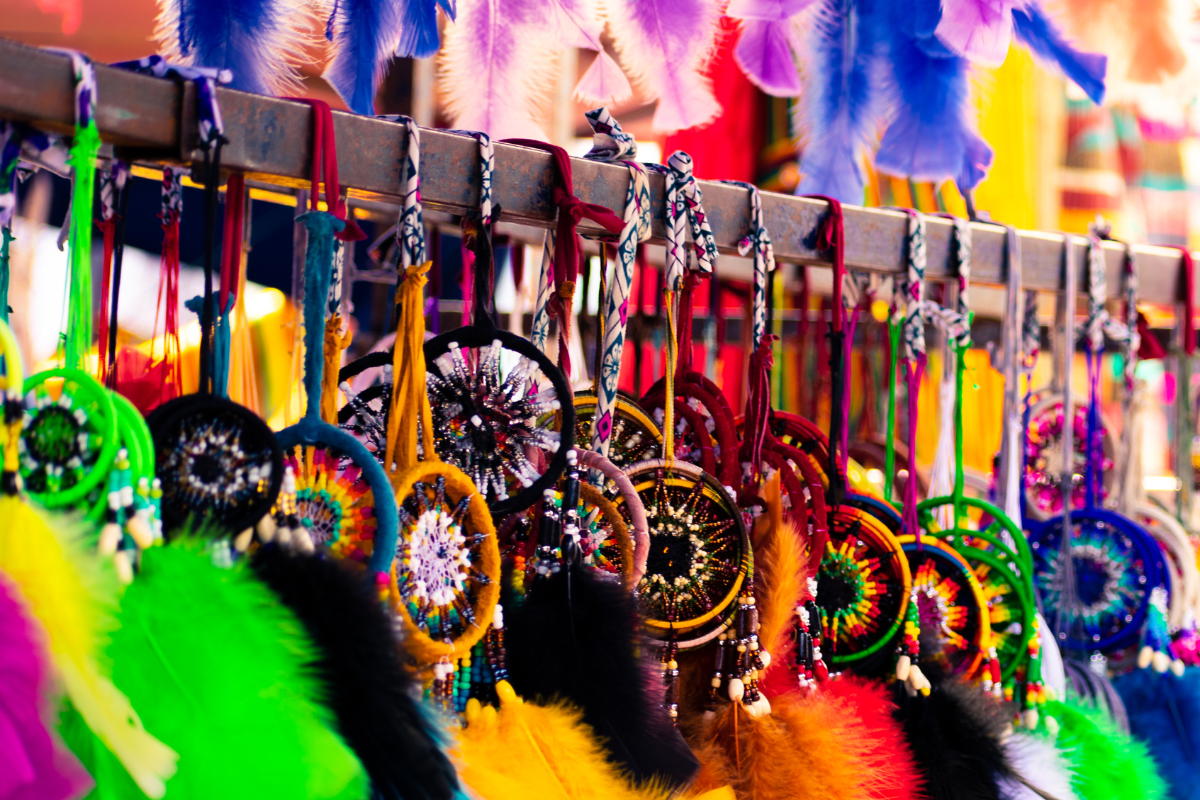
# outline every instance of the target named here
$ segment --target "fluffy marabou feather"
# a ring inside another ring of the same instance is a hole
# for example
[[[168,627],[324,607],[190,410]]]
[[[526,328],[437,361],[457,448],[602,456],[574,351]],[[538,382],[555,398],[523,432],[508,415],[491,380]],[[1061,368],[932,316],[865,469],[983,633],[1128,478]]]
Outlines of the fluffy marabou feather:
[[[1160,800],[1168,796],[1166,784],[1158,773],[1154,761],[1143,743],[1120,732],[1103,712],[1086,707],[1074,700],[1048,702],[1044,712],[1057,719],[1060,729],[1054,744],[1064,755],[1074,772],[1073,787],[1081,800],[1126,800],[1133,798]]]
[[[935,31],[939,40],[955,53],[975,63],[989,67],[998,67],[1005,61],[1013,30],[1012,7],[1023,4],[1025,0],[943,0],[941,16]]]
[[[972,189],[984,178],[992,160],[992,151],[973,129],[969,99],[969,62],[945,49],[934,37],[923,37],[911,31],[904,19],[905,4],[893,4],[883,16],[891,74],[887,87],[891,108],[890,120],[876,156],[876,167],[883,172],[916,180],[942,181],[948,178],[956,179],[962,192]]]
[[[606,51],[601,41],[604,25],[604,20],[598,0],[542,0],[548,7],[548,16],[555,21],[557,38],[562,45],[589,49],[597,53],[595,60],[576,85],[575,91],[576,97],[586,102],[608,105],[621,103],[632,97],[632,88],[629,81],[615,61]]]
[[[864,771],[865,787],[871,800],[924,800],[924,780],[910,749],[902,727],[895,717],[896,707],[887,688],[882,683],[844,674],[821,685],[819,690],[839,708],[841,717],[846,718],[856,737],[855,757]]]
[[[715,44],[720,7],[718,0],[606,0],[609,28],[623,66],[644,88],[648,98],[658,100],[652,124],[655,131],[667,132],[706,125],[720,113],[720,105],[713,94],[710,81],[704,70]]]
[[[46,633],[46,644],[67,696],[102,742],[114,752],[148,797],[162,797],[165,782],[175,771],[177,754],[145,730],[129,700],[116,686],[98,656],[105,634],[114,627],[113,613],[117,589],[115,575],[91,553],[86,552],[78,531],[66,526],[57,531],[46,518],[16,497],[0,496],[0,570],[8,574]],[[64,523],[56,518],[54,524],[61,527]]]
[[[732,0],[726,11],[727,16],[742,21],[740,38],[734,54],[738,65],[750,80],[768,94],[785,97],[796,97],[801,94],[802,86],[793,52],[803,46],[793,28],[791,19],[813,4],[816,0]]]
[[[602,798],[606,800],[669,800],[672,790],[652,784],[637,784],[610,763],[603,748],[578,711],[564,704],[540,705],[510,696],[512,689],[502,682],[497,688],[502,698],[501,710],[488,706],[480,710],[477,701],[469,701],[468,725],[458,733],[456,758],[462,783],[483,800],[528,800],[532,798],[559,800]]]
[[[334,730],[334,718],[322,703],[322,689],[312,667],[319,657],[299,622],[248,569],[217,568],[199,542],[187,538],[145,551],[142,570],[122,599],[121,628],[114,633],[109,649],[116,682],[132,697],[147,725],[180,752],[179,772],[167,784],[167,800],[232,800],[274,797],[302,800],[359,800],[367,795],[367,778],[359,761]],[[132,797],[132,787],[103,762],[94,768],[113,779],[100,782],[94,798],[101,800]]]
[[[1200,667],[1188,667],[1181,678],[1169,672],[1160,674],[1151,669],[1139,669],[1114,679],[1113,684],[1121,696],[1129,716],[1131,734],[1147,744],[1160,773],[1169,782],[1172,798],[1179,800],[1194,800],[1200,797],[1200,753]]]
[[[1009,718],[1003,706],[976,686],[952,679],[935,682],[931,694],[909,697],[898,683],[894,690],[907,740],[926,782],[926,794],[933,800],[1000,800],[1000,780],[1015,775],[1001,741]]]
[[[457,24],[447,30],[439,80],[447,111],[455,127],[486,132],[494,139],[513,137],[547,139],[537,122],[547,86],[551,85],[556,55],[560,46],[553,36],[544,35],[546,24],[555,25],[555,17],[542,0],[459,0]]]
[[[374,100],[379,85],[393,56],[424,58],[435,54],[439,46],[436,0],[337,0],[328,28],[333,44],[332,56],[322,76],[339,94],[353,112],[365,115],[374,115]]]
[[[1001,780],[1001,792],[1003,800],[1043,800],[1047,794],[1057,800],[1079,800],[1072,786],[1074,774],[1065,758],[1049,738],[1035,733],[1018,732],[1005,741],[1005,748],[1017,774]]]
[[[753,719],[741,704],[722,705],[706,725],[699,720],[688,736],[694,747],[705,755],[713,771],[726,777],[740,800],[781,800],[807,797],[802,793],[809,778],[807,761],[796,752],[792,732],[776,713]]]
[[[767,511],[759,516],[754,524],[752,544],[755,555],[755,597],[760,626],[758,634],[760,646],[770,654],[771,662],[761,680],[761,688],[770,699],[794,689],[796,685],[791,655],[794,647],[793,633],[796,625],[796,608],[802,598],[807,583],[808,567],[800,534],[793,523],[783,519],[778,475],[763,488],[763,495],[767,503]]]
[[[523,602],[508,613],[506,642],[510,680],[519,695],[540,702],[566,701],[582,710],[584,720],[604,743],[610,761],[639,781],[655,779],[665,786],[677,787],[689,783],[699,765],[662,707],[661,678],[644,669],[639,652],[650,658],[656,649],[639,640],[637,610],[632,596],[617,582],[605,580],[577,564],[532,584]]]
[[[325,686],[324,694],[336,716],[338,730],[359,757],[370,776],[376,800],[450,800],[458,790],[454,769],[441,749],[444,734],[418,704],[419,684],[401,662],[394,628],[378,598],[377,591],[363,571],[321,555],[291,554],[272,544],[258,550],[251,561],[254,572],[300,620],[319,650],[315,667]]]
[[[299,88],[299,77],[296,69],[307,41],[308,4],[300,0],[159,0],[159,9],[154,36],[164,56],[173,61],[192,66],[228,69],[233,73],[232,88],[264,95],[282,95]]]
[[[845,203],[862,204],[864,196],[863,157],[882,117],[880,81],[874,55],[878,45],[876,27],[862,24],[862,14],[877,2],[853,3],[848,0],[822,0],[807,33],[806,88],[803,101],[797,105],[796,128],[808,134],[801,161],[802,178],[796,193],[829,195]]]
[[[81,796],[93,783],[78,762],[47,728],[51,700],[48,676],[48,660],[42,636],[18,599],[18,590],[0,572],[0,800],[63,800]]]
[[[1097,104],[1102,103],[1105,94],[1106,56],[1100,54],[1083,52],[1075,48],[1035,0],[1031,0],[1025,8],[1013,10],[1014,31],[1018,40],[1040,59],[1057,67],[1066,77],[1074,82]]]

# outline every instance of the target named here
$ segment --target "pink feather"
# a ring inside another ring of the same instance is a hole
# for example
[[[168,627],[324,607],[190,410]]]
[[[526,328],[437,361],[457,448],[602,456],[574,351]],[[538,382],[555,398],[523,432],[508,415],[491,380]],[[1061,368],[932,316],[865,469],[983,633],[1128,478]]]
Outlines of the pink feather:
[[[19,601],[17,592],[0,573],[0,800],[62,800],[83,795],[92,787],[92,780],[74,757],[48,729],[46,723],[52,716],[48,694],[47,661],[38,632]]]
[[[601,41],[604,23],[597,0],[545,0],[556,19],[558,38],[563,45],[593,50],[598,56],[576,85],[575,96],[586,102],[608,105],[623,102],[633,96],[632,88],[628,79],[614,60],[605,50]]]
[[[1006,58],[1013,29],[1012,8],[1025,8],[1026,0],[943,0],[941,18],[935,31],[937,38],[955,53],[977,64],[989,67],[999,67]]]
[[[720,113],[720,105],[713,94],[710,81],[704,70],[714,47],[720,13],[719,0],[609,0],[608,23],[624,68],[641,83],[650,98],[658,101],[652,124],[655,131],[666,132],[706,125]]]
[[[556,57],[561,47],[557,34],[558,16],[545,0],[458,0],[456,25],[447,28],[440,80],[446,107],[455,127],[486,132],[494,139],[513,137],[547,139],[538,121],[541,109],[553,88]]]
[[[772,21],[757,19],[747,19],[742,22],[740,38],[734,52],[735,60],[747,78],[766,93],[778,97],[798,97],[803,89],[793,52],[797,47],[790,20]]]

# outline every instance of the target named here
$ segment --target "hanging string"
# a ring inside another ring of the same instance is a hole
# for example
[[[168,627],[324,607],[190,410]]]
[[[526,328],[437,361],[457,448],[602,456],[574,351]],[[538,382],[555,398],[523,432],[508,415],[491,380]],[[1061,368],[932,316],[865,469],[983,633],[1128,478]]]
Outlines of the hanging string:
[[[665,381],[663,436],[663,457],[669,470],[673,464],[675,449],[674,439],[675,435],[674,410],[675,398],[675,373],[678,356],[677,333],[676,329],[677,325],[676,317],[677,313],[676,292],[669,288],[664,291],[664,301],[667,321],[666,366],[664,377]]]
[[[117,390],[118,386],[117,344],[120,290],[122,279],[124,249],[128,216],[130,189],[128,184],[129,166],[123,160],[114,158],[111,165],[111,169],[117,202],[113,234],[112,255],[111,297],[107,326],[108,334],[105,352],[100,355],[107,364],[106,384],[110,390]]]
[[[902,335],[904,343],[904,361],[907,390],[906,402],[908,418],[908,476],[906,480],[902,530],[907,535],[913,535],[919,542],[921,533],[917,511],[918,500],[916,443],[920,384],[926,367],[924,281],[927,254],[924,217],[918,212],[905,208],[908,221],[906,238],[907,254],[907,270],[901,294],[904,304]]]
[[[829,337],[829,359],[831,375],[831,402],[828,469],[830,490],[827,499],[827,506],[836,507],[842,503],[846,491],[845,474],[841,467],[841,457],[839,453],[842,436],[841,430],[844,420],[842,409],[845,399],[843,376],[845,354],[843,343],[843,283],[845,279],[845,240],[844,217],[841,203],[832,197],[810,194],[811,199],[821,200],[829,204],[829,211],[817,232],[817,249],[824,251],[829,251],[833,261],[833,287],[832,316]]]
[[[164,378],[159,397],[160,403],[178,396],[182,393],[182,380],[180,364],[181,352],[179,323],[180,226],[183,196],[180,169],[164,166],[161,187],[161,207],[160,216],[163,238],[154,332],[157,340],[160,316],[163,320],[163,346]],[[155,356],[153,348],[149,357],[153,364]]]
[[[99,175],[99,203],[100,213],[95,222],[103,237],[103,252],[101,268],[101,276],[100,307],[97,314],[97,335],[99,362],[98,375],[101,382],[107,384],[111,360],[108,354],[108,345],[110,325],[109,314],[109,300],[112,282],[111,278],[116,226],[116,199],[114,195],[114,176],[111,166],[109,170],[101,171]]]

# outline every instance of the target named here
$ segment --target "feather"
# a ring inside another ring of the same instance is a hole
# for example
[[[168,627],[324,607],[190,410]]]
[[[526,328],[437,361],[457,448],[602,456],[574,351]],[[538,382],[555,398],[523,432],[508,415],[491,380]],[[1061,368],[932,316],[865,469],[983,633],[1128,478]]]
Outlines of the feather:
[[[574,88],[576,97],[586,102],[602,104],[618,104],[632,98],[632,88],[629,81],[615,61],[606,51],[601,41],[604,25],[599,4],[596,0],[544,0],[549,6],[549,16],[554,20],[557,28],[556,38],[562,45],[592,50],[597,53],[596,58]]]
[[[1150,752],[1162,775],[1169,783],[1172,797],[1179,800],[1200,798],[1200,783],[1196,780],[1200,772],[1200,667],[1188,667],[1180,678],[1170,672],[1160,674],[1151,669],[1136,669],[1130,673],[1112,680],[1127,709],[1132,734],[1149,745]]]
[[[316,667],[341,735],[357,754],[371,778],[376,800],[450,800],[458,790],[454,770],[443,750],[443,734],[413,698],[420,696],[420,685],[401,663],[393,625],[366,573],[322,555],[290,554],[274,544],[261,547],[251,559],[253,571],[303,623],[319,651]]]
[[[942,48],[933,37],[921,37],[905,29],[903,4],[895,4],[887,11],[885,26],[891,70],[888,92],[892,99],[892,114],[875,159],[876,167],[883,172],[916,180],[939,182],[948,178],[957,179],[962,192],[971,189],[981,181],[991,163],[992,151],[974,131],[971,123],[968,84],[970,63]]]
[[[672,790],[650,784],[637,785],[610,763],[603,748],[578,711],[564,704],[540,705],[517,698],[508,682],[501,681],[496,688],[502,704],[499,710],[491,706],[481,707],[474,698],[468,701],[467,724],[458,734],[456,755],[461,781],[483,800],[502,800],[602,798],[606,800],[669,800]]]
[[[230,88],[265,95],[282,95],[299,89],[299,77],[296,66],[301,60],[307,39],[308,4],[302,0],[158,0],[159,8],[154,37],[167,60],[190,66],[229,69],[232,73]]]
[[[956,54],[982,66],[999,67],[1007,56],[1013,28],[1012,8],[1024,5],[1025,0],[944,0],[935,34],[940,41]]]
[[[460,0],[457,23],[447,33],[439,79],[446,109],[455,127],[486,132],[494,139],[513,138],[547,139],[538,122],[545,87],[551,84],[559,45],[553,37],[530,34],[546,26],[548,11],[540,0]]]
[[[829,195],[845,203],[862,204],[864,195],[863,156],[882,115],[880,84],[874,65],[874,55],[878,46],[876,29],[861,24],[861,5],[847,0],[822,0],[808,33],[806,73],[808,84],[802,101],[797,107],[796,129],[808,132],[801,162],[802,178],[796,193]]]
[[[1014,29],[1017,39],[1042,61],[1055,65],[1069,79],[1076,83],[1094,103],[1102,104],[1105,93],[1105,78],[1107,66],[1107,57],[1100,54],[1083,52],[1074,47],[1035,0],[1031,0],[1025,8],[1013,10]]]
[[[327,26],[327,36],[333,41],[333,53],[322,76],[338,93],[350,109],[356,113],[370,116],[374,114],[374,99],[392,56],[426,58],[437,52],[440,45],[435,0],[337,0]]]
[[[10,577],[46,633],[46,643],[65,692],[88,725],[126,767],[144,793],[151,798],[163,797],[164,783],[175,771],[177,754],[144,729],[128,698],[117,689],[96,656],[103,637],[112,627],[117,587],[115,575],[90,553],[86,553],[76,530],[54,530],[47,519],[16,496],[0,496],[0,569]]]
[[[707,125],[720,113],[721,109],[704,69],[715,47],[720,12],[718,0],[608,0],[609,28],[623,66],[643,87],[648,98],[658,101],[651,126],[655,131],[664,133]]]
[[[795,751],[791,729],[774,713],[757,718],[752,717],[740,703],[723,704],[707,724],[692,722],[688,739],[716,765],[713,769],[719,774],[725,774],[740,800],[789,800],[799,797],[808,780],[806,761]]]
[[[798,97],[803,89],[793,52],[803,46],[793,29],[793,18],[813,4],[817,0],[732,0],[726,11],[726,16],[742,21],[740,37],[734,53],[738,65],[750,80],[766,93],[783,97]]]
[[[864,775],[864,789],[871,800],[924,800],[924,781],[905,737],[902,727],[894,715],[896,708],[884,684],[844,674],[820,685],[820,692],[838,704],[840,715],[856,736],[855,753]]]
[[[1003,705],[977,687],[955,679],[936,681],[930,694],[910,697],[899,683],[893,688],[907,740],[926,782],[926,793],[933,800],[1000,800],[1000,780],[1016,775],[1001,743],[1008,721],[1008,715]]]
[[[48,658],[44,652],[44,643],[34,621],[27,616],[16,588],[0,573],[0,800],[64,800],[80,796],[91,787],[92,781],[79,763],[46,727],[51,704]]]
[[[1103,712],[1086,707],[1074,700],[1048,701],[1044,712],[1056,719],[1059,725],[1056,747],[1064,754],[1074,773],[1073,787],[1081,800],[1126,800],[1133,797],[1142,800],[1162,800],[1168,796],[1166,785],[1158,773],[1146,745],[1120,732]]]
[[[1036,733],[1018,732],[1005,741],[1005,749],[1017,775],[1001,779],[1001,795],[1004,800],[1043,800],[1047,794],[1057,800],[1079,800],[1072,786],[1074,775],[1068,763],[1049,738]]]
[[[359,800],[367,795],[367,779],[360,763],[333,729],[333,715],[320,703],[323,692],[311,666],[319,657],[299,622],[248,569],[217,568],[199,540],[184,538],[144,552],[141,571],[122,599],[121,626],[113,635],[108,651],[114,665],[114,678],[136,703],[147,724],[180,752],[179,772],[167,783],[167,800],[232,800],[275,797],[299,800]],[[100,782],[94,800],[129,798],[133,790],[111,766],[100,763],[93,768],[113,778]]]
[[[780,488],[780,476],[778,472],[763,486],[762,495],[768,510],[756,519],[752,532],[752,544],[755,555],[755,599],[759,614],[759,646],[770,655],[770,664],[760,680],[760,689],[771,699],[797,688],[796,678],[791,656],[794,644],[792,636],[796,623],[796,610],[802,599],[807,586],[808,566],[800,534],[792,522],[783,518]]]
[[[609,760],[637,780],[656,779],[661,785],[676,787],[688,784],[698,764],[662,706],[661,677],[643,666],[638,654],[641,650],[648,658],[655,649],[638,640],[639,621],[633,597],[619,583],[603,579],[580,565],[576,563],[531,585],[523,602],[508,613],[506,643],[510,681],[519,695],[544,703],[565,701],[581,709],[584,721],[604,740]]]

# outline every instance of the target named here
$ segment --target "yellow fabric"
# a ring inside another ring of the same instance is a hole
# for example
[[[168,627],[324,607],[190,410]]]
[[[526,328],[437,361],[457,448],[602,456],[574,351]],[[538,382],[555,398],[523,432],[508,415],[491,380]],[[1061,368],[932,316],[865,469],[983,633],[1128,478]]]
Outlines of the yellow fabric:
[[[338,405],[338,375],[340,368],[342,350],[349,346],[352,336],[349,330],[342,331],[342,316],[335,312],[326,321],[323,349],[324,364],[320,402],[320,416],[323,421],[333,425],[337,425]]]
[[[425,460],[437,460],[433,442],[431,410],[426,387],[426,366],[423,346],[425,330],[423,292],[431,262],[408,267],[399,289],[399,325],[394,349],[393,372],[394,388],[390,405],[384,467],[393,477],[401,475],[418,463],[418,419],[420,428],[421,454]]]

